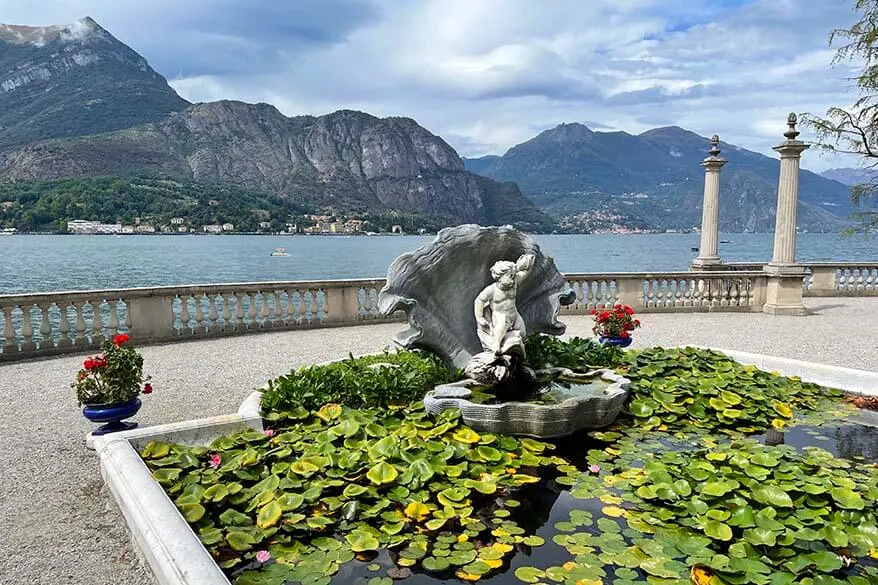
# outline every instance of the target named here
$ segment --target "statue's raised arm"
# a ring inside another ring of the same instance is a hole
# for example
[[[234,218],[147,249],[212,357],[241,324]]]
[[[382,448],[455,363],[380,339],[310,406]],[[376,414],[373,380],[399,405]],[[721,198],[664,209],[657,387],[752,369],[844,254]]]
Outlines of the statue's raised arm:
[[[535,254],[523,254],[516,262],[516,284],[519,284],[526,279],[533,267],[535,260]]]

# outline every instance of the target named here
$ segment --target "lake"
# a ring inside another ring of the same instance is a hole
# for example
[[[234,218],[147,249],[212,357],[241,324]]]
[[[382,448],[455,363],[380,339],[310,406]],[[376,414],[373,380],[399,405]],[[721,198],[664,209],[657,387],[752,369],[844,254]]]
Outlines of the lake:
[[[383,277],[394,258],[431,240],[434,236],[257,236],[235,235],[207,236],[127,236],[15,235],[0,237],[0,294],[70,290],[105,289],[149,286],[260,281],[338,279]],[[684,271],[697,253],[691,250],[699,245],[699,234],[636,234],[628,235],[539,235],[535,237],[546,254],[554,257],[559,270],[567,272]],[[878,261],[878,240],[855,236],[845,239],[836,234],[800,234],[797,257],[801,261]],[[773,234],[722,234],[720,239],[732,241],[719,247],[724,261],[768,262],[772,256]],[[272,249],[286,247],[288,257],[270,257]]]

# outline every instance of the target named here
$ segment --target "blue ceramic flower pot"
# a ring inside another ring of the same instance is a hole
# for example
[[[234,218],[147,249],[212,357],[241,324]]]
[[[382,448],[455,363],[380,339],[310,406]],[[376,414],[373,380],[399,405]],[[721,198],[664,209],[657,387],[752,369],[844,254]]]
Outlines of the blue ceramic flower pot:
[[[603,345],[611,345],[621,347],[627,347],[632,343],[633,339],[630,337],[625,338],[621,337],[611,336],[610,337],[600,336],[598,341]]]
[[[121,403],[116,403],[85,405],[83,408],[83,415],[89,420],[96,423],[105,423],[93,431],[93,435],[103,435],[109,433],[133,429],[137,427],[137,422],[121,422],[125,419],[134,416],[139,410],[142,403],[138,396],[129,401]]]

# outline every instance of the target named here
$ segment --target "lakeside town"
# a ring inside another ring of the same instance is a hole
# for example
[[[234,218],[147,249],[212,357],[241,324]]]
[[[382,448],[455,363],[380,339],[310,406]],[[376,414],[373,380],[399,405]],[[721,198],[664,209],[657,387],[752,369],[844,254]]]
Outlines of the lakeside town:
[[[340,235],[374,235],[383,234],[401,235],[405,233],[401,225],[397,224],[393,225],[389,232],[375,232],[364,229],[367,224],[365,220],[350,218],[339,218],[327,215],[305,215],[306,220],[310,220],[311,224],[299,223],[285,223],[279,231],[275,223],[267,221],[259,222],[257,232],[241,231],[231,222],[197,225],[183,217],[174,217],[166,224],[159,225],[136,218],[132,224],[114,223],[78,219],[66,222],[66,233],[77,235],[96,235],[157,234],[161,235],[190,234],[204,234],[209,235],[255,233],[273,234]],[[419,233],[426,232],[420,228]]]

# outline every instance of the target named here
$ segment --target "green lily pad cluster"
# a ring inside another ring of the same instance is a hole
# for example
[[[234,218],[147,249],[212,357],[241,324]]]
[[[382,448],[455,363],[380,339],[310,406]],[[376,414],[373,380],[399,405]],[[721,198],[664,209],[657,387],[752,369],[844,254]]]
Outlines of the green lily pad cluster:
[[[405,350],[397,352],[357,357],[321,365],[307,366],[269,381],[261,401],[263,412],[278,412],[299,406],[315,410],[326,404],[335,403],[355,408],[379,408],[404,405],[421,400],[425,393],[437,385],[460,379],[461,373],[449,370],[439,357],[430,352],[415,350]]]
[[[403,577],[410,567],[436,573],[453,570],[460,578],[474,581],[500,568],[518,544],[537,545],[543,541],[527,533],[509,517],[518,502],[512,498],[518,487],[538,482],[541,471],[566,463],[550,453],[551,446],[538,441],[478,433],[460,423],[458,411],[447,411],[433,418],[418,407],[406,410],[353,410],[329,403],[313,413],[300,407],[275,416],[279,427],[275,432],[246,431],[218,439],[208,448],[150,442],[141,455],[222,568],[235,571],[237,585],[279,585],[288,580],[306,585],[326,585],[339,566],[355,558],[370,560],[381,549],[389,549],[396,566],[390,576]],[[259,567],[257,552],[267,552],[274,561]]]
[[[796,583],[815,585],[869,585],[878,582],[878,469],[836,458],[824,450],[810,447],[800,454],[790,446],[767,447],[750,438],[721,443],[716,438],[689,435],[672,444],[664,438],[647,438],[634,432],[630,436],[612,432],[598,434],[601,439],[617,441],[603,450],[589,452],[589,461],[598,461],[609,473],[601,477],[573,473],[572,497],[600,502],[600,517],[594,523],[590,513],[572,510],[570,522],[555,524],[560,533],[553,538],[576,558],[560,568],[586,579],[600,579],[612,568],[616,585],[631,585],[645,576],[650,583],[685,584],[698,573],[708,579],[694,582],[716,585],[789,585]]]
[[[852,585],[863,585],[878,582],[878,568],[862,566],[878,548],[878,474],[860,472],[849,463],[813,446],[800,455],[790,446],[766,447],[753,440],[742,440],[705,450],[667,453],[651,461],[629,479],[630,488],[640,500],[628,521],[642,531],[665,529],[686,544],[687,564],[703,564],[729,584],[786,585],[812,578],[814,583],[842,583],[845,576]]]
[[[791,422],[795,410],[815,410],[836,400],[841,394],[804,381],[796,377],[784,377],[747,365],[743,365],[718,352],[693,348],[667,349],[658,347],[646,350],[628,352],[627,363],[619,368],[619,372],[631,380],[631,401],[628,407],[638,426],[648,430],[675,430],[696,427],[714,431],[759,432],[768,427],[782,428]]]

